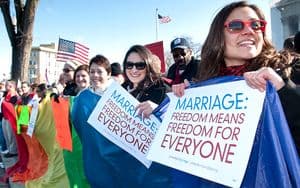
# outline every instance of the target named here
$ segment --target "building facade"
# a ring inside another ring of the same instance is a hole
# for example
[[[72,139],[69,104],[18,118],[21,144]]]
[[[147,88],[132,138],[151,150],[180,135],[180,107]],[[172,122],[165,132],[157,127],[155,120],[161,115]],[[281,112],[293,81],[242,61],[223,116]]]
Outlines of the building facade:
[[[36,47],[32,47],[29,64],[29,69],[28,74],[30,84],[31,83],[45,83],[49,85],[50,85],[57,82],[62,71],[62,68],[64,63],[62,62],[56,62],[56,57],[57,49],[54,42],[50,44],[41,44],[40,46]]]
[[[275,5],[271,8],[272,38],[273,44],[275,45],[277,49],[282,49],[283,45],[285,39],[293,36],[296,32],[300,31],[300,0],[281,0],[274,4]]]

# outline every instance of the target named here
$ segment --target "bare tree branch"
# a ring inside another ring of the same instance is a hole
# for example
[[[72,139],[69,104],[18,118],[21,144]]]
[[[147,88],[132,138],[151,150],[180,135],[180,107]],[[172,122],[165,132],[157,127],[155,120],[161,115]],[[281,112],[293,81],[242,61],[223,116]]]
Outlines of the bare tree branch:
[[[17,22],[17,27],[19,30],[20,26],[24,23],[22,23],[23,11],[24,5],[21,0],[14,0],[15,5],[15,9]]]
[[[15,36],[16,36],[14,31],[15,31],[14,25],[13,25],[9,9],[10,4],[9,0],[1,0],[0,4],[2,13],[3,13],[3,16],[7,31],[11,44],[13,47],[15,44],[15,39],[14,41]]]
[[[27,0],[24,8],[23,23],[23,32],[26,34],[31,34],[33,29],[34,23],[35,14],[39,0]]]
[[[29,61],[33,38],[32,36],[33,30],[34,20],[37,7],[39,0],[13,0],[14,5],[13,5],[15,13],[11,12],[10,5],[11,0],[0,0],[0,4],[5,23],[12,48],[12,62],[11,75],[13,79],[28,80],[28,71]],[[16,22],[17,20],[15,27],[12,22],[12,16],[15,16]]]

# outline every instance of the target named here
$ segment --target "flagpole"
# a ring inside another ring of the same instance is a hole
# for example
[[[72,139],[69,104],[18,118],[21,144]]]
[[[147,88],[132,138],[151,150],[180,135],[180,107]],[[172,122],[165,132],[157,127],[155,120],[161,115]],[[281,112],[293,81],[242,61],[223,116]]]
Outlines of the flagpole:
[[[155,21],[156,19],[156,41],[158,41],[158,8],[156,8]]]

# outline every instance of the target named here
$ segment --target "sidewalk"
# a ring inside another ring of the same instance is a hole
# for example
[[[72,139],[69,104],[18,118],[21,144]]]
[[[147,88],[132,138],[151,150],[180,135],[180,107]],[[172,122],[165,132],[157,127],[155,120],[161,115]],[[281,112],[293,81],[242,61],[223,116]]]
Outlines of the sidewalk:
[[[9,187],[7,183],[0,182],[0,188],[8,188]],[[0,169],[0,177],[4,177],[3,176],[5,172],[5,170],[1,168]]]
[[[0,188],[23,188],[25,187],[23,183],[13,182],[9,181],[9,184],[2,182],[0,182]],[[13,165],[17,162],[18,158],[16,157],[5,158],[1,153],[1,156],[4,166],[7,168]],[[1,168],[0,169],[0,177],[2,178],[4,175],[5,174],[5,170]]]

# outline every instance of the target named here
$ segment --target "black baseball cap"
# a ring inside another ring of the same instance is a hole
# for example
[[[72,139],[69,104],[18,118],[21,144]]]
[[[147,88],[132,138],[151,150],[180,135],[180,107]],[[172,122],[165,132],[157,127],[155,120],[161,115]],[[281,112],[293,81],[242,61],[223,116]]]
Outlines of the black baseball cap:
[[[190,45],[188,41],[184,38],[178,38],[174,39],[171,43],[171,51],[172,51],[177,48],[185,49],[190,48]]]

